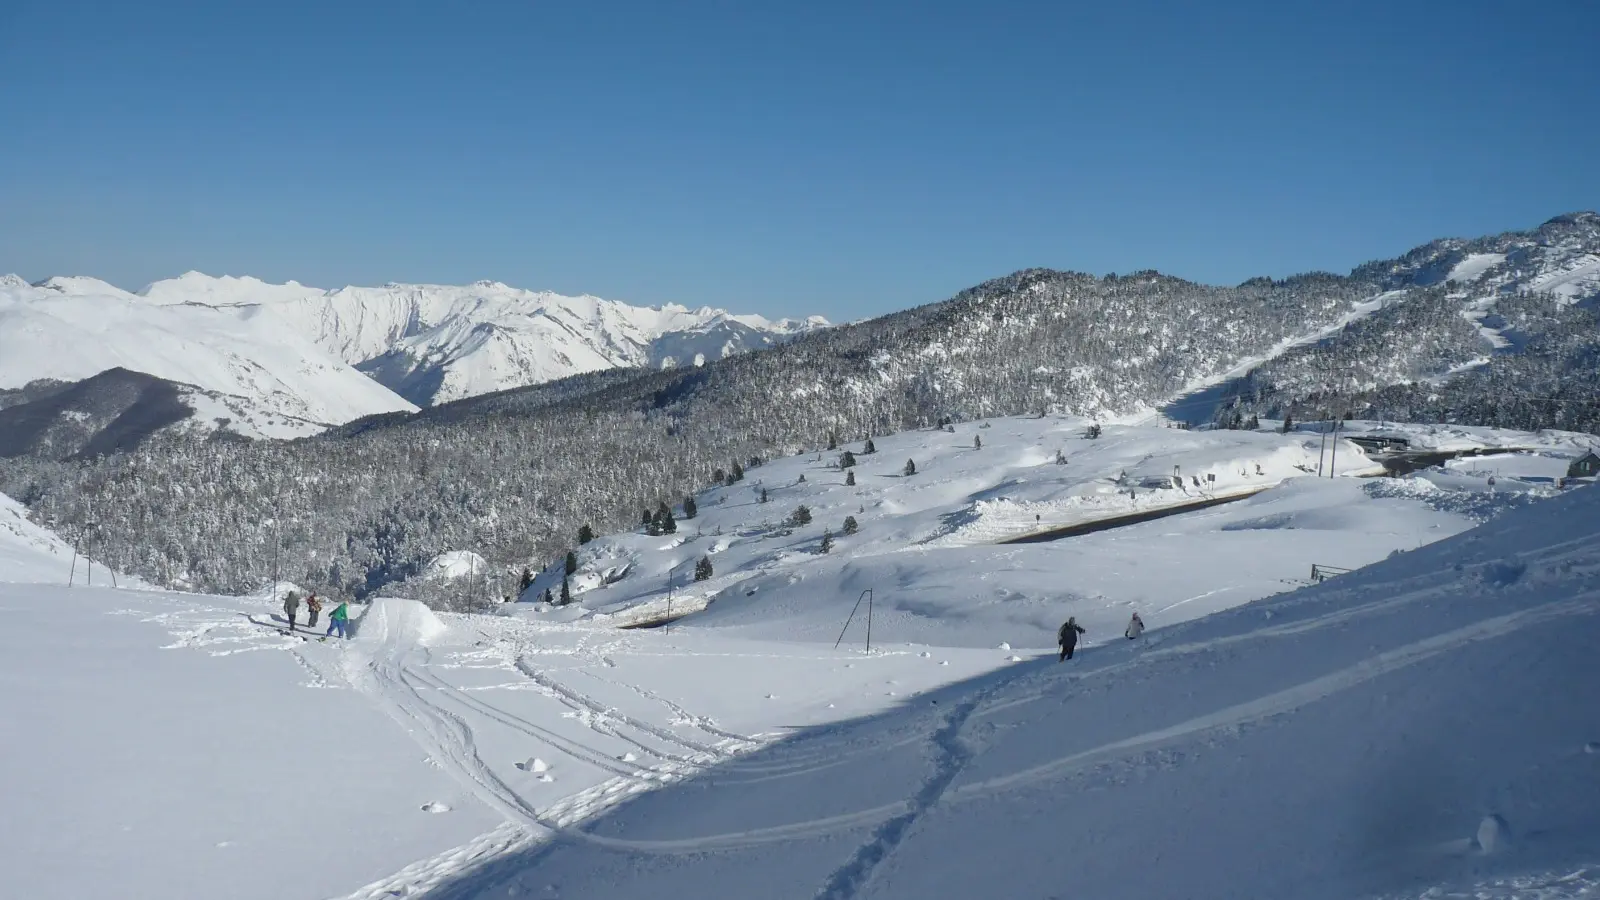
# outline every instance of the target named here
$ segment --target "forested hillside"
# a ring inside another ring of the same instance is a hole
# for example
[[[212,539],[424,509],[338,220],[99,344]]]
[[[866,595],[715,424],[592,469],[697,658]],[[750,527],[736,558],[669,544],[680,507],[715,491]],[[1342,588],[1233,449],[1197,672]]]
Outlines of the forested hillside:
[[[1507,322],[1505,343],[1528,350],[1468,371],[1463,378],[1557,379],[1594,344],[1593,311],[1582,299],[1545,292],[1519,298],[1528,284],[1600,247],[1600,218],[1585,214],[1556,219],[1534,232],[1469,242],[1437,242],[1396,261],[1366,265],[1346,277],[1317,273],[1282,280],[1254,279],[1234,288],[1203,286],[1151,272],[1103,277],[1035,269],[984,283],[947,301],[799,338],[791,344],[687,369],[601,373],[460,401],[413,415],[361,420],[319,437],[289,442],[222,441],[165,435],[130,453],[73,464],[19,459],[0,465],[0,489],[27,502],[39,519],[75,536],[90,531],[105,561],[161,583],[223,591],[252,590],[274,575],[357,595],[407,580],[443,550],[475,550],[502,572],[545,561],[571,544],[581,524],[602,532],[638,525],[642,510],[677,501],[716,478],[760,478],[759,460],[940,421],[1012,414],[1140,415],[1192,386],[1356,317],[1342,333],[1289,351],[1258,371],[1240,402],[1298,409],[1324,396],[1409,390],[1437,397],[1432,387],[1394,388],[1490,354],[1482,323],[1462,316],[1462,298],[1489,291]],[[1514,327],[1525,315],[1539,326],[1526,338]],[[1448,277],[1472,270],[1471,289]],[[1357,317],[1386,291],[1379,310]]]

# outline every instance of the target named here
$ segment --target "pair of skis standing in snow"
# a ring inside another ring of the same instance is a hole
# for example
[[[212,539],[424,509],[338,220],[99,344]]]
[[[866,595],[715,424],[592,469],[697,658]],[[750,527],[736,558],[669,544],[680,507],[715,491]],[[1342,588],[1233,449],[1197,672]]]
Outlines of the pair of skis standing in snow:
[[[324,639],[333,635],[336,630],[341,639],[348,637],[348,603],[341,601],[329,615],[329,624]],[[291,590],[286,596],[284,602],[284,612],[290,631],[294,631],[300,602],[299,592]],[[322,608],[322,602],[314,592],[309,594],[306,603],[309,615],[307,627],[312,629],[316,627],[319,614]]]
[[[1075,617],[1070,617],[1062,626],[1058,633],[1058,643],[1060,647],[1060,655],[1058,662],[1072,658],[1079,636],[1087,631],[1076,623]],[[1135,639],[1141,635],[1145,628],[1142,618],[1135,611],[1125,631],[1125,637],[1130,640]]]

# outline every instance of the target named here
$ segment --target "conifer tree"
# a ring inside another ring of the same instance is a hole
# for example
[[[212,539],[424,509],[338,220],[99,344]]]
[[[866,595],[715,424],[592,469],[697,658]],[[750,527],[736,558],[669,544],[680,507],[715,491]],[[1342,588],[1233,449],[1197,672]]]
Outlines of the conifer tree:
[[[903,470],[903,474],[908,477],[916,474],[916,468],[913,460],[908,459]]]
[[[697,513],[697,504],[692,496],[687,496],[684,501],[683,506],[683,510],[685,519],[692,519],[696,517]]]
[[[853,535],[857,533],[859,527],[857,521],[854,516],[847,516],[843,523],[842,533],[847,536]]]
[[[845,486],[856,486],[856,479],[854,469],[847,471]]]
[[[802,504],[795,509],[790,517],[790,523],[794,526],[803,526],[807,525],[811,522],[812,518],[811,512],[808,507]]]
[[[760,494],[759,503],[765,503],[769,502],[769,497],[767,489],[763,487],[761,490]]]
[[[595,536],[591,525],[586,523],[579,528],[578,535],[578,541],[581,546],[594,540]]]
[[[704,581],[712,577],[714,573],[712,564],[708,556],[703,556],[696,564],[694,572],[695,582]]]
[[[676,532],[676,522],[667,504],[663,501],[659,505],[654,517],[654,531],[659,534],[672,534]]]
[[[560,599],[560,605],[564,606],[570,604],[572,600],[570,589],[570,583],[568,578],[564,576],[561,588]]]
[[[554,605],[554,598],[551,589],[547,587],[543,593],[543,602],[550,605]]]
[[[873,454],[877,452],[875,445],[872,439],[868,438],[865,443],[863,451],[864,454]]]
[[[833,544],[833,538],[831,530],[825,530],[820,545],[820,552],[826,554],[831,551]]]
[[[981,449],[982,445],[981,436],[975,434],[974,437],[974,444],[973,442],[974,449]]]
[[[855,466],[857,462],[855,455],[851,452],[847,450],[841,456],[838,463],[839,468],[846,469]]]
[[[569,550],[566,554],[565,559],[565,564],[564,568],[565,576],[570,576],[576,573],[577,569],[577,560],[575,552]]]

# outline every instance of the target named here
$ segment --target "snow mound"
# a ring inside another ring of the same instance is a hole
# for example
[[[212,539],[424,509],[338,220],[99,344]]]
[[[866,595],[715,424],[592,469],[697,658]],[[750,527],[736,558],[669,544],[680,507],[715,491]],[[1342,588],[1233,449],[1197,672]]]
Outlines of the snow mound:
[[[355,635],[363,640],[398,645],[425,645],[446,635],[450,629],[436,614],[420,601],[395,598],[378,598],[353,622]]]
[[[434,558],[423,573],[422,578],[429,580],[446,580],[465,577],[486,572],[488,565],[483,557],[470,551],[450,551],[441,554]]]

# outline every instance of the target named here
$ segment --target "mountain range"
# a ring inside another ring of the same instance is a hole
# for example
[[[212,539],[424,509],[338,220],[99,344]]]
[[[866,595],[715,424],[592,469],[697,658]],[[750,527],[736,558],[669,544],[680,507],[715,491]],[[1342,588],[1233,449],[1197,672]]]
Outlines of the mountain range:
[[[1067,415],[1130,423],[1182,419],[1191,425],[1239,426],[1248,415],[1341,416],[1600,432],[1600,216],[1589,212],[1555,217],[1535,229],[1470,240],[1442,240],[1341,275],[1317,272],[1226,287],[1202,285],[1151,271],[1102,276],[1035,268],[988,281],[941,302],[841,326],[809,330],[761,352],[739,353],[698,366],[600,369],[554,381],[356,421],[301,441],[199,441],[163,432],[131,453],[96,456],[38,423],[85,417],[58,394],[0,410],[0,429],[38,403],[56,404],[31,420],[32,450],[0,456],[0,488],[68,531],[98,522],[108,560],[155,582],[231,592],[259,587],[278,551],[296,579],[359,595],[414,578],[442,552],[471,550],[496,566],[542,565],[570,545],[580,524],[608,532],[639,523],[644,513],[769,460],[914,428],[1007,415]],[[281,533],[261,524],[279,506],[297,511],[293,528]],[[127,447],[131,434],[125,423],[95,447]],[[345,329],[354,357],[370,350]]]
[[[118,368],[166,380],[197,423],[253,437],[294,437],[376,413],[415,411],[420,407],[614,367],[668,367],[695,364],[776,343],[827,325],[821,317],[775,321],[708,308],[640,307],[590,296],[569,297],[486,282],[463,286],[395,284],[330,290],[190,272],[131,293],[91,277],[55,277],[31,285],[15,275],[0,277],[0,407]]]

